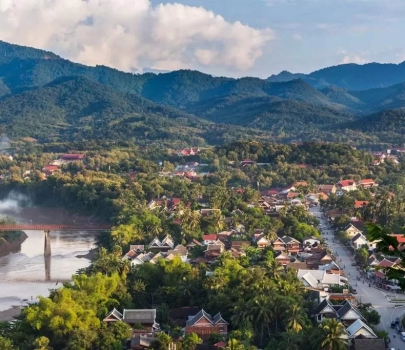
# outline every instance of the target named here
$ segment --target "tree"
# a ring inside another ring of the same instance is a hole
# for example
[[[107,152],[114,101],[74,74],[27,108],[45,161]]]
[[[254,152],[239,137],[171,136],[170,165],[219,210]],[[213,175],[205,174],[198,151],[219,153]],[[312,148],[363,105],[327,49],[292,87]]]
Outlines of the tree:
[[[202,343],[202,339],[198,337],[199,336],[195,333],[187,333],[182,343],[184,350],[195,350],[197,347],[197,345]]]
[[[321,345],[323,350],[346,350],[348,346],[348,339],[344,338],[345,334],[345,328],[342,323],[335,319],[325,319],[319,326],[324,332],[323,340]]]
[[[17,350],[17,349],[13,344],[11,340],[2,336],[0,336],[0,349],[5,350]]]
[[[49,346],[50,341],[49,340],[47,337],[42,336],[38,338],[34,341],[35,350],[52,350],[53,348]]]
[[[282,334],[282,338],[280,343],[278,349],[283,350],[299,350],[300,348],[298,344],[299,338],[295,332],[291,330],[288,330]]]
[[[286,328],[296,333],[300,332],[305,324],[305,319],[304,314],[302,309],[299,305],[295,304],[288,309],[286,317]]]
[[[367,262],[369,255],[369,253],[367,249],[363,246],[355,251],[355,258],[358,264],[362,266],[365,266]]]

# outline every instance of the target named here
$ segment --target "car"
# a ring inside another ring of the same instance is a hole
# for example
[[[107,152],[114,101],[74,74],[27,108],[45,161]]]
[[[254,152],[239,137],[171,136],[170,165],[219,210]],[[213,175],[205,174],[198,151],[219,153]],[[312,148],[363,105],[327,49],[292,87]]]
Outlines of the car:
[[[399,317],[396,317],[395,322],[396,325],[398,325],[400,320],[399,321]]]
[[[352,290],[352,294],[357,294],[357,290],[353,288]]]
[[[395,329],[396,328],[396,324],[393,320],[391,323],[391,329]]]
[[[405,332],[401,332],[401,337],[402,341],[405,341]]]
[[[356,266],[357,265],[354,261],[351,265],[352,266]]]

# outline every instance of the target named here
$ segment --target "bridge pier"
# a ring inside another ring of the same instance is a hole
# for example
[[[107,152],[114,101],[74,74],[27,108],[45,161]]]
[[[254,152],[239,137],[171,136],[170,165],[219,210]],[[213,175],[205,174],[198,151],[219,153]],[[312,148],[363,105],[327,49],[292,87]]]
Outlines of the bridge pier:
[[[45,269],[45,281],[50,281],[51,279],[51,255],[44,255]]]
[[[51,254],[51,245],[50,236],[50,232],[49,230],[45,230],[44,233],[44,256],[50,256]]]

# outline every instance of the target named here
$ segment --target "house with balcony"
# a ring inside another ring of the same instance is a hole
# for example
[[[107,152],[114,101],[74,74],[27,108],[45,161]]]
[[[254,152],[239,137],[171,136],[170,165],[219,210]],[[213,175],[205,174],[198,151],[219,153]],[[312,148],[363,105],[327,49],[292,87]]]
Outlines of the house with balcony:
[[[214,333],[226,337],[228,333],[228,323],[222,318],[220,311],[213,317],[202,309],[195,316],[190,316],[186,324],[185,330],[185,334],[195,333],[202,339],[209,339],[210,335]]]

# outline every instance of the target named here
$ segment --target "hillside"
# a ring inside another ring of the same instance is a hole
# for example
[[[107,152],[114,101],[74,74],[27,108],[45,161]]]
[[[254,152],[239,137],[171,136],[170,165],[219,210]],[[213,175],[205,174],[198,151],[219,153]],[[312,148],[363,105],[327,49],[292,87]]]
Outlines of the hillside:
[[[233,95],[209,100],[207,100],[195,105],[189,110],[195,114],[217,123],[223,123],[246,126],[263,130],[268,130],[274,133],[281,132],[290,134],[300,132],[305,128],[310,129],[333,125],[354,119],[351,115],[335,108],[325,107],[309,103],[283,99],[279,97],[265,96],[260,97],[245,95]]]
[[[283,81],[288,81],[299,78],[304,80],[311,85],[317,88],[322,88],[333,85],[350,90],[361,90],[388,87],[405,81],[405,62],[398,64],[389,64],[371,63],[362,65],[354,64],[345,64],[324,68],[313,72],[309,74],[293,73],[284,71],[276,75],[272,75],[267,79],[272,82]]]
[[[6,97],[0,100],[0,124],[4,125],[5,132],[11,137],[32,137],[37,139],[41,142],[60,141],[75,141],[95,139],[126,140],[137,143],[150,142],[169,142],[171,146],[182,145],[190,145],[219,144],[248,137],[263,138],[271,136],[267,132],[240,127],[212,123],[168,106],[159,105],[134,94],[124,94],[84,77],[65,77],[56,80],[42,87]]]

